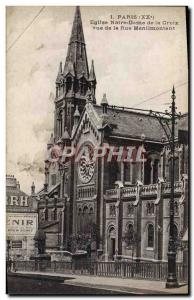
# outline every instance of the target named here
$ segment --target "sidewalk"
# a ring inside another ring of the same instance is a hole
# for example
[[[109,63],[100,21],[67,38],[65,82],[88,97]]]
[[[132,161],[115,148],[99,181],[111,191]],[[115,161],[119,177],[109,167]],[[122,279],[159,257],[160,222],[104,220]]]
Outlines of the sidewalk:
[[[54,281],[54,277],[64,279],[65,284],[71,285],[88,287],[101,288],[109,290],[118,291],[132,292],[136,294],[175,294],[188,295],[188,285],[182,285],[181,287],[173,289],[165,289],[165,282],[157,281],[142,280],[123,278],[125,279],[119,278],[102,277],[96,276],[90,276],[70,274],[53,273],[39,272],[26,272],[22,271],[14,273],[17,277],[20,274],[24,276],[33,277],[37,276],[37,274],[39,278],[52,278]]]

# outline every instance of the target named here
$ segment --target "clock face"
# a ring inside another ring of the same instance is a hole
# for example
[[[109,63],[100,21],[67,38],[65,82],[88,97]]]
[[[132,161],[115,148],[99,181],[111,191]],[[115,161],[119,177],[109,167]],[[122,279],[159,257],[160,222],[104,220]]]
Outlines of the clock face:
[[[81,155],[78,167],[78,171],[79,177],[83,184],[84,183],[88,183],[92,178],[94,174],[95,166],[95,162],[93,158],[94,157],[94,153],[93,148],[89,145],[85,145],[81,150]]]

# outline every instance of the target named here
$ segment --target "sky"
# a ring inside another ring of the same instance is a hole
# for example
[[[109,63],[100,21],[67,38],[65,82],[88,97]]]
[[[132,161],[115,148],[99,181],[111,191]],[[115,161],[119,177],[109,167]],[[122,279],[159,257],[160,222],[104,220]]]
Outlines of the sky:
[[[185,15],[184,9],[180,7],[116,7],[81,7],[81,10],[89,67],[93,58],[97,80],[97,86],[96,95],[97,103],[101,102],[103,93],[106,93],[109,104],[150,109],[164,110],[169,108],[172,84],[176,89],[176,103],[179,112],[187,112],[188,108],[188,83],[187,53]],[[55,81],[60,61],[64,63],[71,31],[75,7],[57,7],[51,6],[45,7],[37,17],[41,7],[35,6],[19,6],[15,7],[7,7],[6,28],[7,46],[6,63],[7,99],[6,103],[7,133],[7,174],[13,174],[19,180],[22,190],[30,194],[30,186],[34,180],[37,191],[42,188],[44,181],[44,164],[46,145],[54,126],[53,121],[55,86]],[[110,14],[116,19],[118,14],[124,17],[128,15],[141,15],[148,14],[153,15],[155,20],[164,21],[178,22],[175,31],[120,31],[94,30],[89,21],[94,20],[110,21]]]

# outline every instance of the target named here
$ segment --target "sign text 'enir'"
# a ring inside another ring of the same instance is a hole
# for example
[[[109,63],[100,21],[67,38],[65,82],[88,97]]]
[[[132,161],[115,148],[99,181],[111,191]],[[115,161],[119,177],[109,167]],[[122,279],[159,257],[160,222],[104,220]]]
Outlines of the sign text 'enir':
[[[37,228],[37,214],[35,213],[7,213],[6,216],[6,227],[7,235],[11,236],[14,235],[21,235],[25,236],[30,235],[35,235]]]

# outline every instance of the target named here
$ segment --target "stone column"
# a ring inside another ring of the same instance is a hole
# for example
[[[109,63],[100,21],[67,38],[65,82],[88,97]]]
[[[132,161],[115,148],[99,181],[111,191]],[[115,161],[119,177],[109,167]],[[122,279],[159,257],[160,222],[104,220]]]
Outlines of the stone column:
[[[132,162],[129,162],[130,166],[130,181],[132,184],[133,180],[132,182],[133,176],[133,166]]]
[[[66,200],[66,229],[65,236],[66,248],[67,246],[67,241],[69,237],[69,229],[70,217],[69,219],[70,215],[69,217],[70,209],[70,200],[68,197]]]
[[[108,261],[108,234],[109,234],[106,229],[105,238],[105,261]]]
[[[98,160],[98,164],[101,164],[101,174],[100,178],[101,182],[99,183],[101,188],[100,191],[100,243],[99,248],[102,249],[103,249],[103,244],[104,222],[104,158],[99,158]]]
[[[153,168],[154,162],[155,161],[151,160],[151,184],[153,184]]]
[[[73,186],[74,191],[73,194],[74,195],[73,198],[73,234],[76,234],[77,230],[77,164],[79,163],[75,162],[74,161],[74,165],[71,165],[71,168],[73,168],[74,177],[73,175],[74,181],[72,182],[71,180],[71,184],[75,184]]]
[[[160,158],[160,164],[159,162],[160,166],[160,173],[158,173],[161,178],[164,178],[163,169],[164,165],[163,167],[164,161],[164,153],[161,153]]]
[[[64,177],[64,172],[63,170],[61,174],[60,177],[61,175],[60,182],[61,180],[60,187],[60,197],[63,198],[63,194],[64,186],[63,188],[64,179],[63,181]]]
[[[116,213],[116,217],[115,215],[116,221],[116,230],[115,247],[115,255],[116,257],[119,253],[119,231],[120,215],[120,210],[121,194],[121,189],[119,186],[117,189],[117,201],[115,205]]]
[[[141,181],[137,181],[136,192],[136,199],[134,205],[135,210],[134,215],[135,215],[134,220],[134,229],[137,239],[136,247],[135,252],[135,254],[136,258],[141,257],[141,242],[142,230],[141,226],[142,218],[142,206],[140,196],[141,198],[141,193],[142,185],[143,185]]]
[[[119,244],[118,238],[119,240],[119,203],[120,205],[119,201],[120,200],[118,200],[115,206],[116,206],[116,232],[115,247],[115,256],[119,255],[118,254],[118,250],[119,246],[118,242]]]
[[[65,106],[63,103],[62,110],[62,134],[60,135],[63,135],[66,125],[65,124]]]
[[[61,219],[61,243],[60,248],[63,249],[64,245],[64,241],[65,229],[64,231],[65,223],[65,205],[64,205],[61,211],[62,216]]]
[[[121,177],[121,181],[124,185],[124,162],[122,161],[120,162],[121,166],[121,170],[120,168],[121,172],[121,176],[120,179]]]
[[[57,133],[57,121],[56,112],[55,110],[54,117],[54,136],[56,139]]]

